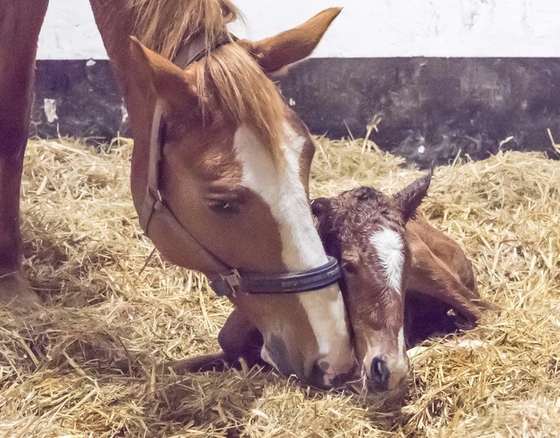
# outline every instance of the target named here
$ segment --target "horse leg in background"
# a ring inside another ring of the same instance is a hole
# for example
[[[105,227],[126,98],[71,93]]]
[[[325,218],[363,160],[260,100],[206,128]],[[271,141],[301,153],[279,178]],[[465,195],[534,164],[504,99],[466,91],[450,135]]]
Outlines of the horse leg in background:
[[[0,304],[7,304],[17,307],[28,307],[41,301],[31,289],[22,272],[22,239],[19,225],[20,219],[20,192],[24,153],[28,135],[33,94],[34,72],[38,37],[49,0],[19,0],[15,1],[1,0],[0,5]]]
[[[218,340],[222,351],[216,353],[193,357],[169,363],[164,366],[168,369],[171,368],[175,373],[180,374],[209,371],[223,371],[228,368],[234,367],[238,367],[242,358],[250,368],[255,365],[267,366],[260,356],[260,353],[263,343],[262,335],[238,310],[234,309],[221,330],[218,336]]]
[[[472,301],[478,299],[478,293],[475,286],[471,289],[461,282],[456,269],[450,269],[443,260],[436,256],[422,238],[407,228],[407,235],[412,255],[412,264],[409,277],[407,293],[414,293],[415,291],[440,300],[447,304],[460,314],[466,321],[467,325],[472,326],[482,315],[481,311]]]

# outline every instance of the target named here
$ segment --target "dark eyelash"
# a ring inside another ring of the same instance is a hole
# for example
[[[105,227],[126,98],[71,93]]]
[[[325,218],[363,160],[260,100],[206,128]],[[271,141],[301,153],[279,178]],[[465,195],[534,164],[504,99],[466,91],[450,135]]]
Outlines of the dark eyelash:
[[[210,200],[209,203],[209,207],[214,211],[218,213],[226,214],[235,213],[239,211],[239,206],[237,202],[230,200]]]

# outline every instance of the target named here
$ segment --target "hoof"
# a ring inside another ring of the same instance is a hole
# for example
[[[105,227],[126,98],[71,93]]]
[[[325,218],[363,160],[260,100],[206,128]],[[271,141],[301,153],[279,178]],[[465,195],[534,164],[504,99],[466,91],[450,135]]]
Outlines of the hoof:
[[[20,271],[4,274],[0,274],[0,306],[5,306],[14,309],[18,309],[22,310],[34,308],[42,304],[42,301],[38,295],[32,290],[28,282]]]
[[[166,363],[161,366],[161,373],[166,374],[172,372],[179,375],[210,371],[223,371],[228,368],[231,364],[226,355],[222,352],[218,353],[192,357],[181,360],[173,361]]]

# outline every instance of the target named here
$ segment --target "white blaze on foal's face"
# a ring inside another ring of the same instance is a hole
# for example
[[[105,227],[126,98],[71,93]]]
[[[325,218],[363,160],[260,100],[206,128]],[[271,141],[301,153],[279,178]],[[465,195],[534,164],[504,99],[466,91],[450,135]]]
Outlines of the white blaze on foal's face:
[[[368,268],[377,270],[381,281],[380,285],[382,290],[380,295],[376,295],[375,299],[379,301],[381,308],[388,307],[377,315],[379,330],[364,330],[366,350],[362,361],[362,365],[369,378],[376,382],[384,382],[386,386],[382,385],[383,389],[395,389],[407,375],[409,367],[404,338],[404,331],[402,323],[402,309],[404,286],[403,277],[405,273],[406,253],[407,249],[402,234],[391,229],[383,227],[370,235],[369,240],[378,263],[374,263]],[[401,303],[400,306],[391,305],[387,303]],[[401,315],[391,313],[401,311]]]
[[[287,271],[299,271],[317,267],[327,263],[327,257],[313,222],[305,186],[301,180],[300,163],[302,151],[308,139],[300,136],[287,126],[281,147],[282,157],[275,160],[250,129],[241,126],[234,136],[234,148],[237,160],[242,164],[242,185],[259,195],[269,207],[272,215],[277,222],[282,244],[282,259]],[[281,353],[304,356],[302,367],[309,372],[314,373],[314,367],[319,366],[324,376],[324,384],[328,384],[338,374],[350,372],[352,352],[343,300],[339,288],[336,284],[320,290],[283,296],[282,299],[294,299],[291,318],[301,318],[301,330],[305,327],[310,328],[311,333],[296,333],[294,324],[286,324],[290,319],[272,315],[258,327],[262,332],[265,343],[262,354],[263,359],[272,364],[282,372],[289,373],[294,372],[288,365],[280,363],[280,352],[271,350],[288,350]],[[308,355],[311,344],[316,352],[312,355]]]
[[[401,294],[403,272],[405,259],[404,252],[404,243],[400,234],[388,228],[384,228],[376,232],[370,237],[370,241],[378,255],[388,287],[396,293]]]

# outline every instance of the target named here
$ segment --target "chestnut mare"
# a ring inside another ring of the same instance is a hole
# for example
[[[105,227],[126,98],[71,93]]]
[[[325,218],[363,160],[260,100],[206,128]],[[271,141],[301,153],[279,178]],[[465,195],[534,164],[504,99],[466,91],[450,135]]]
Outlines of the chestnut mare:
[[[471,264],[457,243],[431,226],[422,218],[411,220],[429,187],[431,175],[427,175],[390,197],[370,187],[363,187],[344,192],[333,198],[317,198],[312,204],[319,232],[328,254],[338,259],[343,267],[342,290],[352,326],[356,355],[370,388],[376,391],[397,389],[404,386],[409,367],[406,349],[432,336],[438,336],[454,332],[459,328],[471,328],[481,314],[475,304],[478,294]],[[223,351],[217,354],[187,359],[173,365],[178,369],[193,371],[203,369],[219,368],[221,360],[230,366],[241,356],[251,365],[258,362],[258,351],[262,341],[260,334],[239,312],[233,311],[217,338]]]
[[[237,41],[228,33],[227,24],[237,18],[238,10],[227,0],[90,0],[91,6],[127,106],[134,145],[131,166],[131,193],[143,229],[166,258],[175,264],[207,274],[215,291],[228,296],[241,314],[263,334],[264,342],[260,355],[284,374],[296,374],[303,382],[326,387],[351,371],[354,363],[349,328],[341,293],[336,281],[339,274],[337,262],[327,257],[314,225],[308,198],[308,178],[314,147],[306,126],[284,102],[268,74],[309,56],[340,9],[327,9],[300,26],[259,42]],[[24,147],[27,139],[37,38],[49,0],[0,1],[0,302],[28,306],[39,300],[30,289],[21,272],[22,247],[19,226],[19,193]]]

